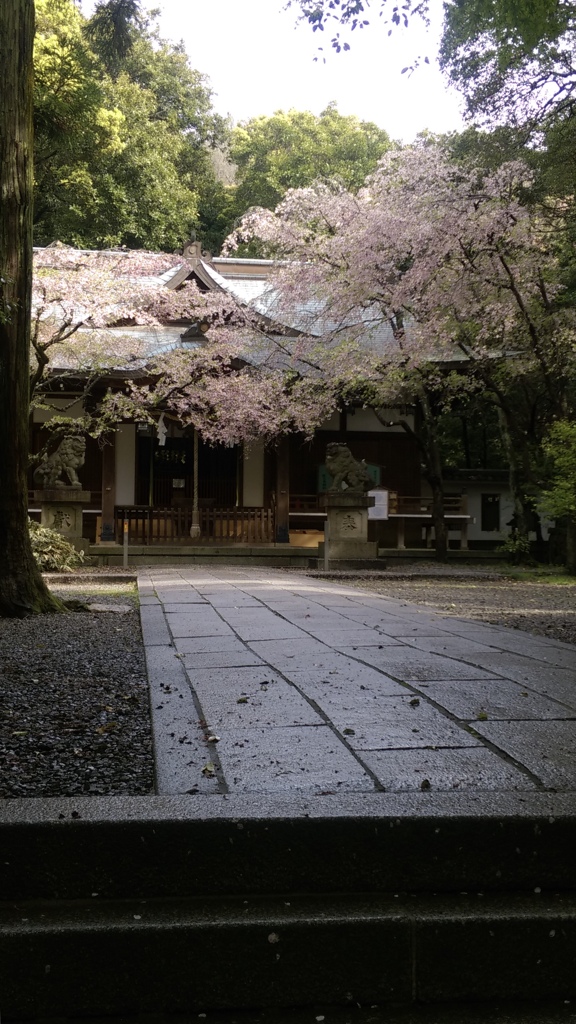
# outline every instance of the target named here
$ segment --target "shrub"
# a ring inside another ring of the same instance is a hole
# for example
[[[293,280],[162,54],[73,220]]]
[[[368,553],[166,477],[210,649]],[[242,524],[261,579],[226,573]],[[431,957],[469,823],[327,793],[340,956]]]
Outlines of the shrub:
[[[78,550],[57,532],[41,525],[29,519],[29,529],[33,553],[41,571],[51,571],[70,572],[84,560],[84,553]]]
[[[523,535],[513,534],[497,548],[498,552],[506,554],[507,561],[514,565],[534,565],[535,561],[531,554],[531,547],[529,539]]]

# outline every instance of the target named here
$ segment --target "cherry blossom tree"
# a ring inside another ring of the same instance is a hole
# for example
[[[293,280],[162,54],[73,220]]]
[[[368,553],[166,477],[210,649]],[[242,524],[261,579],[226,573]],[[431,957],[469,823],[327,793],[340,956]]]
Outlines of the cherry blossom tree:
[[[62,245],[36,252],[32,323],[32,347],[35,358],[31,375],[32,403],[49,408],[55,382],[83,379],[86,395],[112,370],[124,370],[125,376],[118,388],[110,391],[96,410],[75,421],[73,429],[102,434],[127,418],[155,424],[163,412],[185,426],[193,425],[207,441],[233,444],[263,437],[271,440],[294,429],[309,436],[334,405],[332,386],[319,377],[303,373],[286,348],[280,359],[281,337],[271,340],[263,318],[225,292],[202,292],[192,283],[172,291],[157,275],[179,266],[173,256],[141,252],[81,252]],[[50,422],[60,430],[71,429],[67,416],[54,413]],[[180,340],[190,325],[202,324],[206,331],[192,331],[193,338]],[[165,327],[177,327],[166,338]]]
[[[441,458],[436,433],[438,412],[467,389],[486,388],[498,409],[511,468],[511,482],[521,531],[528,532],[530,503],[529,491],[530,441],[543,435],[534,425],[539,418],[542,427],[556,417],[574,418],[574,309],[568,284],[570,264],[565,226],[571,211],[553,204],[528,205],[531,172],[521,163],[511,163],[488,175],[478,167],[450,161],[440,147],[425,145],[386,155],[363,191],[354,196],[337,186],[323,184],[291,192],[275,212],[252,210],[239,226],[238,237],[259,237],[279,259],[274,315],[285,319],[298,313],[305,336],[297,346],[313,358],[336,389],[357,395],[376,408],[411,398],[417,408],[419,426],[415,432],[433,494],[437,552],[441,558],[446,552]]]

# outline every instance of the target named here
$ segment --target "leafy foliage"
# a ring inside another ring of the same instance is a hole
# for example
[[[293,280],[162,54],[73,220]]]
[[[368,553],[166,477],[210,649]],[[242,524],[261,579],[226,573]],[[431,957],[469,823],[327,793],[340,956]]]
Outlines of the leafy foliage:
[[[507,540],[498,547],[498,551],[506,556],[507,560],[513,565],[526,565],[535,564],[531,551],[531,546],[528,536],[524,533],[513,532]]]
[[[84,553],[78,550],[56,531],[42,526],[33,520],[29,520],[29,530],[33,554],[40,571],[72,572],[74,568],[83,563]]]
[[[465,94],[470,112],[474,117],[493,123],[542,124],[549,116],[570,111],[576,83],[576,69],[574,65],[574,35],[576,28],[576,5],[570,0],[496,0],[458,0],[445,6],[445,26],[441,50],[441,64],[448,72],[452,80]]]
[[[300,19],[308,22],[314,31],[323,32],[325,28],[335,23],[350,32],[367,27],[370,23],[368,16],[370,9],[370,0],[288,0],[287,6],[300,9]],[[415,14],[427,19],[429,0],[405,0],[401,3],[390,0],[379,0],[375,7],[379,7],[378,17],[383,17],[390,26],[389,35],[394,27],[408,25],[410,16]],[[349,44],[337,31],[330,41],[333,49],[338,53],[351,49]]]
[[[207,148],[225,143],[228,132],[227,122],[213,111],[210,88],[204,76],[191,68],[181,47],[162,42],[153,23],[136,15],[128,24],[128,36],[109,66],[108,42],[94,24],[111,25],[110,16],[131,0],[113,0],[100,6],[95,16],[104,20],[87,23],[72,0],[39,0],[35,56],[36,80],[35,108],[36,149],[35,242],[46,245],[56,240],[83,247],[140,247],[169,250],[180,248],[198,221],[198,199],[205,185],[209,192],[216,182]]]
[[[357,117],[340,115],[335,104],[330,104],[318,117],[307,111],[279,111],[270,117],[258,117],[238,126],[233,133],[230,154],[237,167],[236,209],[243,214],[250,206],[262,206],[273,210],[289,189],[306,187],[315,181],[337,179],[347,190],[356,191],[363,185],[367,175],[374,171],[380,158],[392,146],[388,134],[373,123],[361,121]]]
[[[137,32],[141,25],[141,16],[139,0],[100,0],[86,28],[86,36],[103,59],[110,74],[117,73],[123,61],[132,49]]]
[[[545,453],[552,463],[552,485],[543,491],[540,501],[541,510],[550,517],[559,517],[568,516],[576,519],[576,422],[558,421],[552,425],[543,445]]]

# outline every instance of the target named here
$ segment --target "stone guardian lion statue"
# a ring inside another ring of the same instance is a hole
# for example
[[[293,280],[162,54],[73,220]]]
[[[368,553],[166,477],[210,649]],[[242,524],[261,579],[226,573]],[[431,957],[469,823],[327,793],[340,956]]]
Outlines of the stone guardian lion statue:
[[[82,486],[77,473],[77,469],[84,465],[86,444],[85,438],[75,435],[64,437],[57,449],[40,464],[34,471],[34,479],[44,489],[69,486],[78,489]],[[68,479],[68,485],[61,478],[64,474]]]
[[[331,492],[347,490],[363,493],[369,490],[373,483],[368,471],[365,461],[359,461],[354,458],[347,445],[339,443],[328,443],[326,454],[326,467],[333,480],[329,489]]]

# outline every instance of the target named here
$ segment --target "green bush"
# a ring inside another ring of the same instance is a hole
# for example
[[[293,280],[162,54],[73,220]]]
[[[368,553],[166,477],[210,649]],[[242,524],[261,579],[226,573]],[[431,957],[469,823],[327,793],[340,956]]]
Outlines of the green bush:
[[[498,552],[505,554],[508,562],[514,565],[534,565],[535,561],[531,554],[531,547],[529,539],[527,537],[515,534],[511,536],[497,548]]]
[[[29,529],[33,553],[41,571],[49,571],[70,572],[84,561],[84,553],[79,551],[57,532],[41,525],[29,519]]]

